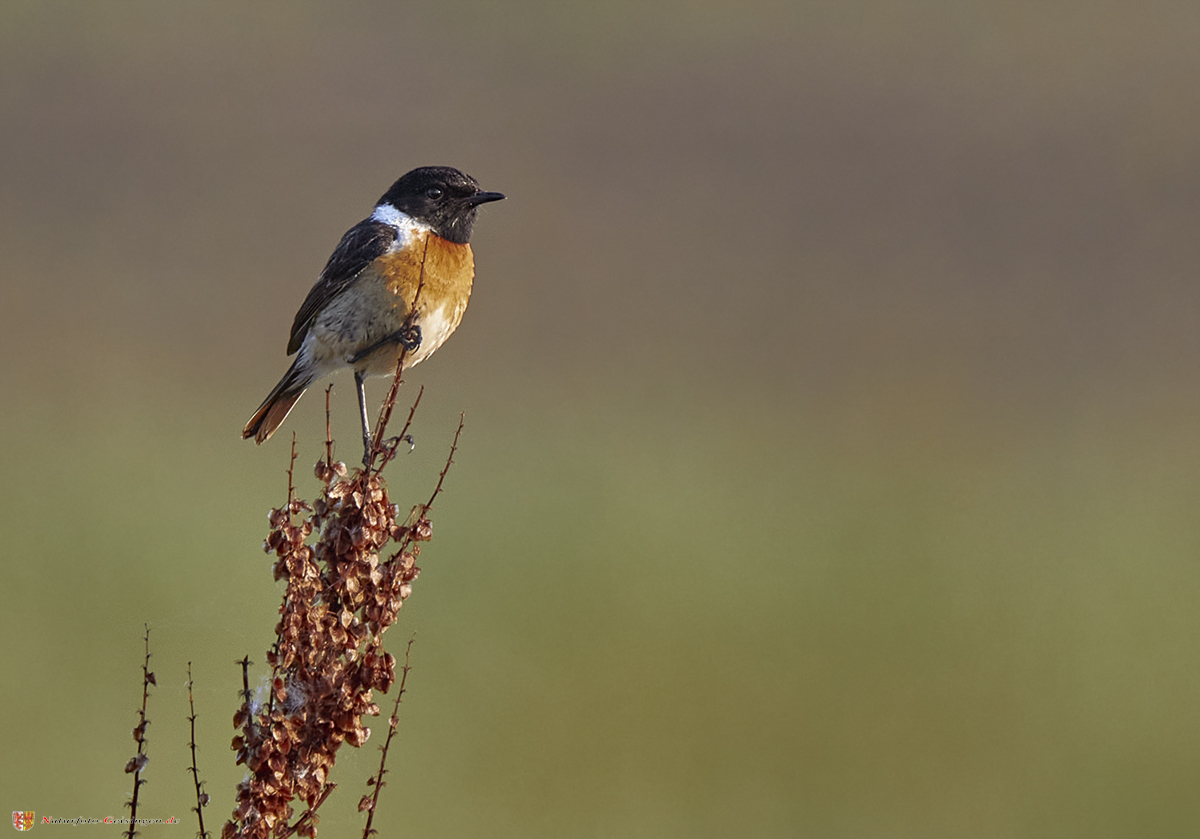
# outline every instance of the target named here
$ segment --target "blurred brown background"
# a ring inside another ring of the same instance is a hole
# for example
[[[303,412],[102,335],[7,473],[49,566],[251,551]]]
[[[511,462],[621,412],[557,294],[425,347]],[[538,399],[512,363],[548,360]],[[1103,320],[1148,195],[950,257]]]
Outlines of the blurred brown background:
[[[0,7],[0,438],[4,459],[0,808],[61,817],[122,816],[139,688],[142,623],[151,624],[156,678],[143,816],[185,820],[143,835],[189,834],[185,669],[193,661],[209,824],[220,830],[241,773],[228,749],[242,655],[262,662],[279,600],[261,544],[268,509],[284,500],[289,432],[297,432],[306,495],[324,427],[319,390],[302,401],[278,437],[259,449],[238,439],[242,424],[282,372],[290,320],[335,243],[400,173],[420,164],[455,164],[510,200],[486,208],[476,228],[477,289],[460,333],[409,379],[427,386],[413,452],[389,471],[394,499],[413,504],[431,489],[461,410],[468,421],[414,596],[389,638],[393,652],[418,633],[400,737],[378,823],[389,836],[1171,837],[1200,833],[1200,441],[1200,16],[1188,3],[629,3],[8,3]],[[321,836],[358,835],[355,807],[382,738],[341,756]],[[352,382],[335,377],[335,431],[350,462],[357,444]]]

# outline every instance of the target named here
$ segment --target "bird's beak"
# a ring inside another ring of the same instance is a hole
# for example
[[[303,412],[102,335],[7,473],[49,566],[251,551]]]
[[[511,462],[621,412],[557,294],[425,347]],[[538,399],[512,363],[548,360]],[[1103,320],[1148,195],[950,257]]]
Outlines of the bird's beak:
[[[489,192],[481,191],[476,193],[468,199],[468,204],[472,206],[477,206],[481,204],[505,199],[507,197],[503,194],[498,192]]]

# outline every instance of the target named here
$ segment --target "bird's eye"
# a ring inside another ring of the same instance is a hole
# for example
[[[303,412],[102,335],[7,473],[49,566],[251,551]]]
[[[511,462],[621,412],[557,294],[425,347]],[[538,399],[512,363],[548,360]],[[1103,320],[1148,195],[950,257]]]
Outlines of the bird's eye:
[[[442,197],[443,193],[442,189],[435,187],[431,187],[426,190],[426,195],[429,199],[434,200],[440,199]]]

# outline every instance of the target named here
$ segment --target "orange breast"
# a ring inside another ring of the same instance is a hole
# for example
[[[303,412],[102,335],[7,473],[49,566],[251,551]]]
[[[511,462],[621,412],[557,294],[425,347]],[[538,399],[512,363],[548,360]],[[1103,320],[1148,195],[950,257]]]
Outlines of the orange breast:
[[[389,291],[403,300],[409,310],[416,298],[419,312],[447,307],[452,311],[465,309],[471,290],[474,271],[472,250],[468,244],[454,244],[432,233],[416,234],[404,249],[381,257],[375,263],[386,282]]]

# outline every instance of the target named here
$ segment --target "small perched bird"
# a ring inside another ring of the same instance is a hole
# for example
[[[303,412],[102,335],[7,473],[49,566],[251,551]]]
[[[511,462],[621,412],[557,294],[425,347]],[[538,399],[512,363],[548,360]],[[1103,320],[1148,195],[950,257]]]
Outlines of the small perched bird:
[[[353,368],[361,416],[365,465],[369,460],[371,440],[363,383],[367,376],[393,374],[403,352],[406,366],[415,365],[436,351],[459,325],[468,303],[474,275],[474,260],[469,241],[479,205],[506,198],[502,193],[482,191],[476,180],[452,167],[421,167],[404,174],[378,201],[372,214],[346,232],[295,316],[286,353],[297,355],[290,368],[247,423],[241,435],[262,444],[279,427],[307,388],[317,379],[341,368]]]

